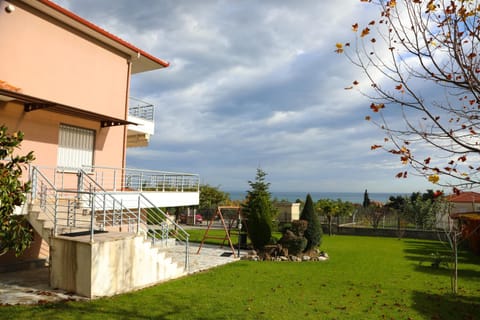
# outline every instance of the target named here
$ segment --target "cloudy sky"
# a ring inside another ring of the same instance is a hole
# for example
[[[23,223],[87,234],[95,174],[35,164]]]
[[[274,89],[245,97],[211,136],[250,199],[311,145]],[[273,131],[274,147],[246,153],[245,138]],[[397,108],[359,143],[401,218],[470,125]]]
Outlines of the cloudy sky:
[[[383,142],[383,133],[364,119],[369,113],[369,102],[356,91],[343,89],[362,76],[345,58],[334,53],[335,43],[349,41],[353,35],[349,27],[358,20],[366,20],[370,14],[358,0],[327,1],[307,0],[283,1],[146,0],[138,1],[116,0],[55,0],[55,2],[151,54],[170,62],[169,68],[137,75],[132,78],[131,95],[154,104],[156,108],[156,133],[148,147],[128,149],[128,167],[197,173],[201,175],[201,181],[228,191],[248,189],[248,180],[253,180],[258,166],[265,170],[272,191],[332,192],[406,192],[423,191],[434,186],[420,178],[396,179],[395,173],[405,170],[396,157],[381,151],[371,151],[369,146]]]

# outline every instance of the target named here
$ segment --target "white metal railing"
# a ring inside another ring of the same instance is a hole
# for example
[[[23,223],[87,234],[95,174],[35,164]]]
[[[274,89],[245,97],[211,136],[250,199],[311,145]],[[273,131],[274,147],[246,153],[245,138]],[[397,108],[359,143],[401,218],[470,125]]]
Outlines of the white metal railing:
[[[96,166],[85,166],[81,168],[54,167],[36,166],[48,180],[57,190],[75,190],[79,189],[77,176],[81,170],[95,181],[104,191],[128,191],[147,192],[151,191],[158,192],[199,192],[200,178],[198,174],[183,173],[162,171],[123,168],[119,168]]]
[[[143,194],[139,193],[138,201],[139,215],[145,216],[145,221],[147,225],[148,235],[154,245],[159,241],[168,241],[168,238],[172,237],[181,244],[185,246],[185,256],[184,265],[187,272],[189,271],[189,233],[166,214],[161,209],[157,207]]]
[[[143,192],[147,191],[164,192],[198,192],[200,183],[199,175],[195,174],[160,171],[136,169],[94,166],[82,168],[93,175],[93,179],[99,183],[106,191],[136,191]]]
[[[150,121],[154,121],[154,105],[150,103],[141,100],[133,97],[129,97],[129,115],[133,116]]]
[[[188,270],[189,266],[188,248],[189,244],[189,235],[186,231],[159,208],[154,205],[145,195],[140,192],[129,193],[131,199],[133,194],[136,201],[136,209],[125,205],[122,201],[121,192],[111,192],[105,191],[100,183],[94,180],[91,173],[78,168],[75,175],[70,174],[69,178],[60,174],[53,168],[49,168],[41,170],[37,167],[31,167],[30,171],[32,184],[32,201],[37,201],[46,217],[53,225],[53,235],[83,232],[90,235],[90,241],[94,241],[95,233],[105,231],[112,227],[117,228],[121,231],[133,233],[145,233],[154,245],[167,243],[170,238],[185,246],[185,269]],[[71,185],[72,176],[76,178],[76,188],[58,188],[55,184],[64,186],[67,182]],[[53,178],[55,182],[50,182],[49,177]]]

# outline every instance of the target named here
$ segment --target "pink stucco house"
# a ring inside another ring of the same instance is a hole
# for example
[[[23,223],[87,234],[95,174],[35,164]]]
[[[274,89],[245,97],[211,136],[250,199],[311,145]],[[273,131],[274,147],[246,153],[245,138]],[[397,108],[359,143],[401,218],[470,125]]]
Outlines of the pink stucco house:
[[[50,265],[52,286],[90,297],[109,295],[136,289],[180,275],[188,269],[188,235],[164,214],[161,208],[199,205],[199,176],[194,174],[132,169],[125,168],[128,147],[148,146],[149,138],[154,132],[153,106],[130,98],[130,81],[137,73],[152,72],[168,67],[169,63],[138,48],[48,0],[0,0],[0,123],[6,125],[10,131],[23,131],[26,136],[21,148],[25,153],[33,149],[36,159],[26,178],[32,180],[32,190],[27,204],[19,210],[19,214],[26,214],[35,231],[35,243],[26,254],[16,260],[47,259]],[[158,251],[158,246],[179,246],[185,247],[185,260],[175,264]],[[0,263],[12,262],[5,256],[0,258]]]

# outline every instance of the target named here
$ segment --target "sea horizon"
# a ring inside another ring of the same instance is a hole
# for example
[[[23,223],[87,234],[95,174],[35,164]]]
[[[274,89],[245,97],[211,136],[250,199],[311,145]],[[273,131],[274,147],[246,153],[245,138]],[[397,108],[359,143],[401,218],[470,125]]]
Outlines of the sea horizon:
[[[341,200],[345,202],[357,203],[359,204],[363,203],[364,192],[313,192],[279,191],[270,191],[272,200],[285,200],[290,202],[294,202],[298,199],[305,201],[307,195],[309,192],[314,202],[315,202],[321,199]],[[388,201],[391,196],[407,196],[410,194],[404,193],[394,193],[396,192],[388,193],[368,192],[369,199],[373,201],[378,201],[384,203]],[[245,191],[229,190],[231,191],[223,191],[229,194],[231,200],[243,200],[248,192]]]

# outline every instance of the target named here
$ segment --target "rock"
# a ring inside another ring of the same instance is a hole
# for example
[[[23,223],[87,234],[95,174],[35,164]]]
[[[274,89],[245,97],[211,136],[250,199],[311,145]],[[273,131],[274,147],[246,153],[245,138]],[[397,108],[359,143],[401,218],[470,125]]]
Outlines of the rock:
[[[304,255],[306,256],[302,256],[301,260],[304,261],[310,261],[311,259],[311,257],[309,256]]]
[[[289,261],[289,260],[287,256],[281,256],[279,257],[280,261]]]

